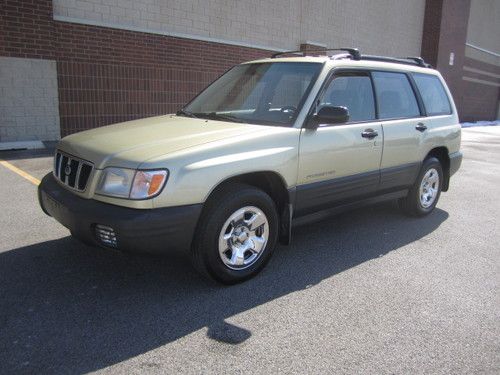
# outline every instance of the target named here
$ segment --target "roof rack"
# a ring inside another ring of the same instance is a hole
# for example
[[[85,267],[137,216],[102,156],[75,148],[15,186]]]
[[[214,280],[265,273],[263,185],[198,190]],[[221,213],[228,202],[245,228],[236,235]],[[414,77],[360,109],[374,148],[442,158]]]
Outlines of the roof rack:
[[[291,51],[279,52],[272,55],[271,58],[275,58],[279,56],[290,54],[294,54],[304,56],[309,55],[307,54],[324,53],[330,51],[344,51],[348,53],[341,56],[332,56],[332,58],[350,58],[357,61],[364,60],[386,62],[403,64],[410,65],[414,65],[427,68],[433,68],[430,64],[426,63],[422,57],[391,57],[372,55],[362,55],[358,48],[329,48],[325,49],[304,51],[296,50],[298,51]]]
[[[432,68],[432,66],[424,61],[422,57],[409,57],[399,58],[382,56],[370,55],[361,55],[361,60],[378,61],[383,62],[396,63],[410,65],[416,65],[422,67],[428,68]]]
[[[303,51],[299,50],[295,51],[289,51],[279,52],[272,55],[271,58],[275,58],[279,56],[290,54],[299,54],[303,56],[306,56],[306,54],[315,53],[324,53],[330,51],[344,51],[349,53],[353,60],[359,60],[361,59],[361,55],[358,49],[356,48],[326,48],[328,49],[313,50]]]

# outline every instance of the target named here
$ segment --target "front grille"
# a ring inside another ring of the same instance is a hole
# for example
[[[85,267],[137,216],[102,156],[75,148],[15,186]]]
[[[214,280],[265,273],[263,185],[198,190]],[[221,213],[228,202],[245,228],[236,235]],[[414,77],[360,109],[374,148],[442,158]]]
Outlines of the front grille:
[[[89,162],[66,154],[57,150],[54,161],[54,176],[60,181],[70,188],[81,192],[85,190],[91,173],[93,169],[93,164]]]

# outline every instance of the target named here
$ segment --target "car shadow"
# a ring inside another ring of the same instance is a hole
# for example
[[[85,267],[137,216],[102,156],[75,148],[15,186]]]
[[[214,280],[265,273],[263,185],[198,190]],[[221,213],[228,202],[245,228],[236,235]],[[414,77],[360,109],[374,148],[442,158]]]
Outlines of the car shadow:
[[[252,331],[226,323],[225,319],[298,290],[302,290],[364,262],[380,257],[392,251],[403,251],[402,247],[423,237],[437,229],[448,217],[448,212],[438,209],[424,219],[404,217],[392,204],[387,203],[361,209],[312,224],[295,228],[293,244],[288,247],[279,247],[265,270],[255,278],[242,284],[227,287],[205,280],[193,271],[187,259],[176,255],[158,257],[124,254],[86,246],[69,237],[41,243],[0,253],[0,373],[84,373],[101,369],[157,348],[207,326],[207,339],[237,346],[252,336]]]

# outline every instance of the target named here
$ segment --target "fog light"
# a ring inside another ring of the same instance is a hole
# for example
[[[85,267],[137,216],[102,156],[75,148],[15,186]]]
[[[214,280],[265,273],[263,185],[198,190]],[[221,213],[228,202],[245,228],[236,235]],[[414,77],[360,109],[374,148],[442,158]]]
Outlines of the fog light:
[[[96,236],[97,238],[103,245],[116,248],[117,246],[117,240],[116,235],[113,228],[99,224],[96,224],[95,229]]]

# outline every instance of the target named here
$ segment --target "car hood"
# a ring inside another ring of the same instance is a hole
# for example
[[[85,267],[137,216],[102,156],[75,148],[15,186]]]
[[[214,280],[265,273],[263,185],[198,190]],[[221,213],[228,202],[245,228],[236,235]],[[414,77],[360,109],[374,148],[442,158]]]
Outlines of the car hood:
[[[127,168],[136,168],[143,162],[149,159],[195,146],[228,138],[237,138],[245,134],[263,131],[266,127],[264,126],[190,118],[172,115],[166,115],[121,123],[85,131],[68,136],[62,139],[58,146],[60,150],[80,158],[93,162],[97,169],[101,169],[108,166],[115,166]]]

